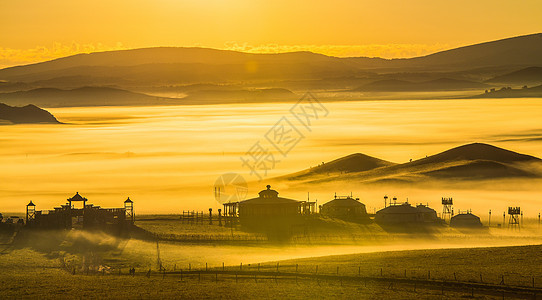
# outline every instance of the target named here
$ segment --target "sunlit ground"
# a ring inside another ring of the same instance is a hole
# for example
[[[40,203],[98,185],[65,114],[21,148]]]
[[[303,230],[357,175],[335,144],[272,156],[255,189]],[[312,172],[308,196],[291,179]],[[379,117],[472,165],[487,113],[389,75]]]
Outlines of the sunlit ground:
[[[440,152],[459,145],[472,142],[485,142],[526,154],[542,157],[542,129],[538,120],[542,112],[542,99],[490,99],[486,100],[367,101],[323,103],[330,114],[313,121],[308,129],[288,114],[292,104],[242,104],[195,106],[59,108],[49,109],[64,125],[26,125],[0,126],[0,211],[22,212],[30,199],[37,204],[37,209],[51,209],[78,191],[93,203],[105,207],[118,207],[129,196],[134,200],[137,213],[176,213],[190,209],[204,210],[220,207],[213,195],[213,184],[218,176],[227,172],[241,173],[248,182],[258,180],[241,163],[240,158],[258,141],[271,148],[264,135],[283,116],[287,116],[305,137],[285,156],[270,148],[280,161],[267,175],[266,179],[301,170],[339,157],[358,152],[395,162],[404,162]],[[370,212],[383,206],[382,195],[389,194],[415,202],[428,203],[440,211],[440,197],[454,197],[458,209],[472,209],[485,219],[489,208],[498,216],[510,204],[533,208],[526,211],[526,217],[536,218],[535,204],[540,195],[535,186],[504,186],[500,184],[494,188],[458,190],[391,188],[381,189],[350,186],[342,190],[299,190],[289,186],[278,190],[283,196],[305,200],[308,192],[321,203],[331,199],[334,193],[343,194],[352,192],[363,200]],[[265,180],[250,187],[249,196],[255,195],[266,184]]]

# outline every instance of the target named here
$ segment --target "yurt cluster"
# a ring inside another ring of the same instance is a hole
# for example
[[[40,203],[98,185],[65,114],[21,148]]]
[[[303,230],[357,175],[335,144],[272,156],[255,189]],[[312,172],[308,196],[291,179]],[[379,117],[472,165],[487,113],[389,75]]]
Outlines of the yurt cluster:
[[[258,197],[236,202],[223,203],[223,216],[226,221],[234,219],[245,225],[253,225],[301,220],[303,216],[318,214],[325,218],[330,218],[359,223],[369,223],[374,222],[383,227],[413,225],[418,226],[445,225],[461,228],[483,228],[479,217],[475,215],[469,210],[454,215],[452,206],[453,202],[451,198],[442,198],[444,210],[440,217],[435,210],[424,204],[412,204],[407,201],[402,203],[398,202],[395,197],[388,200],[388,196],[384,196],[385,203],[384,207],[374,213],[368,213],[365,204],[351,194],[347,196],[340,196],[334,195],[332,199],[318,206],[316,201],[311,202],[310,200],[302,201],[280,197],[278,192],[267,185],[267,188],[260,192]],[[222,210],[218,210],[220,215]]]

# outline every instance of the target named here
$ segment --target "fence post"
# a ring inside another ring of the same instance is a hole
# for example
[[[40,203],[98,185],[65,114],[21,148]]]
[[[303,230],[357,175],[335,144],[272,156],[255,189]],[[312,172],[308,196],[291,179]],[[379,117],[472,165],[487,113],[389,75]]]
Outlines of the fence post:
[[[318,265],[316,265],[315,274],[319,273],[318,272]]]

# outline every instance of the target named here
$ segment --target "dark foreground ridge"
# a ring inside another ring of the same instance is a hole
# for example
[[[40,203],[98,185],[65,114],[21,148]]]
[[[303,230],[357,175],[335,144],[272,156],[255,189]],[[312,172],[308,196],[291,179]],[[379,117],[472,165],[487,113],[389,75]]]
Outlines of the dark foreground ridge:
[[[1,121],[6,121],[13,124],[36,123],[49,123],[58,124],[60,123],[51,113],[36,106],[31,104],[21,107],[11,106],[1,103],[0,104],[0,124],[4,122]]]

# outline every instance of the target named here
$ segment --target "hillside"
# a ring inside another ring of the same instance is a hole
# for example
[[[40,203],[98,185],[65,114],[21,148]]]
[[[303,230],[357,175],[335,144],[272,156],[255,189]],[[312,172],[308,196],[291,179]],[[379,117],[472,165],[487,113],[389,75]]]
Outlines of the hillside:
[[[396,164],[360,154],[351,155],[338,159],[315,168],[277,178],[279,180],[300,180],[310,183],[353,181],[361,183],[374,183],[383,182],[422,183],[428,180],[489,180],[501,178],[542,178],[540,171],[542,160],[533,156],[518,153],[483,143],[474,143],[461,146],[421,159],[401,164]],[[359,157],[364,162],[368,160],[369,164],[365,168],[358,165],[355,157]],[[318,169],[328,165],[327,169]]]
[[[254,54],[231,51],[202,48],[183,48],[161,47],[82,54],[30,65],[13,67],[0,70],[0,80],[4,79],[9,81],[32,82],[36,84],[53,83],[60,85],[67,81],[77,78],[84,84],[102,83],[107,81],[111,84],[130,86],[177,84],[212,83],[251,80],[298,79],[321,78],[327,76],[353,74],[357,73],[357,67],[345,64],[338,58],[307,52],[299,52],[275,54]]]
[[[333,173],[351,173],[367,171],[383,167],[395,165],[394,163],[359,153],[355,153],[332,161],[327,163],[323,163],[317,166],[286,176],[289,179],[300,179],[317,175]]]
[[[435,70],[463,70],[488,67],[505,66],[542,66],[542,57],[540,54],[542,51],[542,33],[528,35],[515,37],[482,43],[472,45],[439,52],[425,56],[408,59],[400,59],[390,60],[386,67],[391,68],[401,68]]]
[[[37,123],[59,123],[57,119],[53,115],[47,111],[40,108],[34,105],[27,105],[23,107],[14,107],[7,105],[3,103],[0,103],[0,125],[6,121],[12,124]]]
[[[497,76],[486,81],[488,83],[495,83],[514,84],[521,85],[538,84],[542,84],[542,67],[528,67],[520,70],[509,73],[503,75]]]
[[[480,89],[488,88],[488,85],[481,83],[464,80],[460,80],[447,78],[440,78],[438,79],[420,82],[412,82],[401,80],[393,79],[381,80],[366,84],[354,90],[355,91],[368,91],[387,92],[410,91],[448,91],[457,90]]]
[[[532,87],[513,89],[509,87],[504,87],[500,89],[496,90],[486,90],[485,93],[469,97],[467,98],[527,98],[531,97],[537,98],[542,97],[542,85],[537,85],[539,86]]]
[[[485,72],[494,76],[495,68],[502,74],[524,67],[542,67],[542,34],[532,34],[462,47],[411,59],[387,59],[362,57],[340,58],[307,52],[297,52],[273,54],[255,54],[203,48],[179,48],[171,47],[149,48],[80,54],[35,64],[7,68],[0,70],[0,79],[11,83],[30,84],[34,87],[73,87],[89,85],[114,85],[123,87],[162,86],[184,84],[250,82],[263,84],[263,87],[280,87],[274,84],[280,81],[298,81],[363,77],[367,76],[368,71],[379,73],[400,73],[426,72],[429,80],[438,80],[434,82],[427,82],[427,87],[416,87],[423,90],[433,87],[440,89],[458,89],[475,83],[461,82],[443,82],[438,75],[430,73],[463,71],[468,79],[470,70],[479,77],[481,68],[487,68]]]
[[[491,145],[482,143],[473,143],[471,144],[463,145],[416,161],[409,163],[414,165],[431,164],[455,161],[461,161],[465,160],[469,161],[478,160],[486,160],[504,163],[510,163],[532,161],[540,161],[540,159],[533,156],[518,153]]]
[[[26,105],[31,103],[44,107],[59,107],[82,106],[101,106],[124,105],[162,105],[169,104],[176,99],[160,98],[115,88],[103,87],[82,87],[69,90],[65,90],[53,88],[43,88],[7,93],[0,93],[0,101],[12,105]]]

